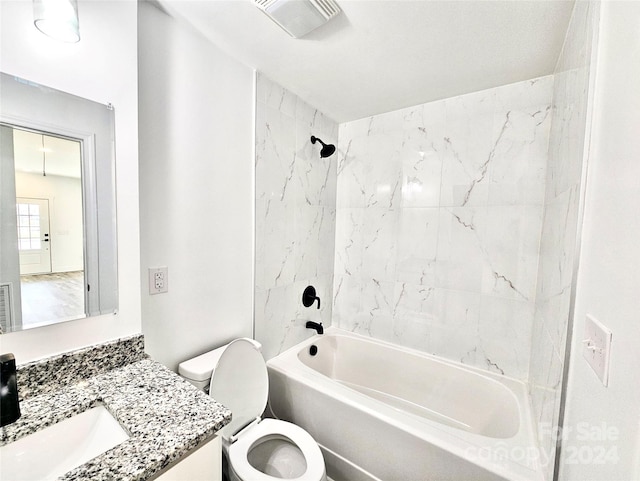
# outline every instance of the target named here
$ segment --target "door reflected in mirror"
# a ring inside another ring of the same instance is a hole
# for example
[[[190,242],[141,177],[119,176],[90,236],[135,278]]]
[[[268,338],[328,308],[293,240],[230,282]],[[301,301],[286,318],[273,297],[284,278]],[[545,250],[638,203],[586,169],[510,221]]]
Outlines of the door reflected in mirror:
[[[13,149],[15,172],[17,228],[22,306],[22,329],[30,328],[85,317],[84,235],[82,199],[82,148],[79,140],[56,137],[40,132],[34,132],[13,128]]]

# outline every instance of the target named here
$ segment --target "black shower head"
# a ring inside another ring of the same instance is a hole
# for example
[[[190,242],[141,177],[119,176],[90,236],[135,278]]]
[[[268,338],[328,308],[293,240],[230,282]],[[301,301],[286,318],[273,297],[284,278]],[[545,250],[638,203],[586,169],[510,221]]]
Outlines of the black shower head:
[[[323,158],[329,157],[330,156],[334,153],[336,149],[334,145],[332,144],[326,144],[320,139],[314,136],[311,136],[311,143],[315,145],[316,141],[320,142],[323,146],[319,155]]]

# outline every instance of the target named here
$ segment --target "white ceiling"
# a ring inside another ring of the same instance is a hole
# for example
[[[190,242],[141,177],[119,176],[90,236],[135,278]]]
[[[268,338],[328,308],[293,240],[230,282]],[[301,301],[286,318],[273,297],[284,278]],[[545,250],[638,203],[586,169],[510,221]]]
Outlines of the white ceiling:
[[[162,7],[171,14],[188,22],[224,51],[248,65],[257,69],[340,123],[409,106],[551,74],[561,49],[574,1],[554,0],[459,1],[407,0],[337,0],[344,12],[302,39],[293,39],[248,0],[158,0]]]
[[[54,175],[81,179],[81,163],[80,142],[50,136],[18,129],[14,129],[13,134],[15,170],[19,172],[42,174],[43,170],[43,156],[46,175]]]

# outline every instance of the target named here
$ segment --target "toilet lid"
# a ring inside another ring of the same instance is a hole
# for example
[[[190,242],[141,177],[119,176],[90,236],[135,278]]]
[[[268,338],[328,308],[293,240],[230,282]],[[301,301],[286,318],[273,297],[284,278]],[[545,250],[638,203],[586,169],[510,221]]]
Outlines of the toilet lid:
[[[210,395],[217,401],[232,411],[232,420],[222,431],[222,436],[227,440],[247,424],[262,414],[266,406],[268,395],[268,375],[266,365],[261,353],[249,339],[237,339],[228,345],[219,359],[212,376],[210,386]]]

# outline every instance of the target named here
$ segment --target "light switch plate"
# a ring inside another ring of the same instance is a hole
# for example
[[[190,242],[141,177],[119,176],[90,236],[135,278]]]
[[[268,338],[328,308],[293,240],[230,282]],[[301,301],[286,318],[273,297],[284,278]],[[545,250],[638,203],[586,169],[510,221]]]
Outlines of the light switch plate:
[[[594,371],[605,387],[608,385],[609,363],[612,332],[596,319],[587,314],[585,322],[585,330],[583,344],[583,356]]]

